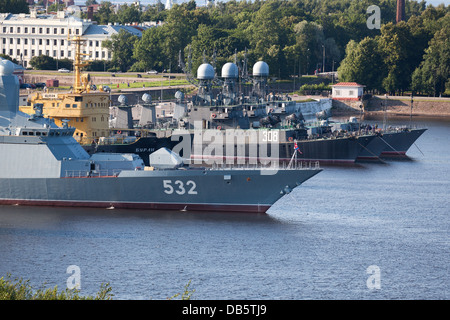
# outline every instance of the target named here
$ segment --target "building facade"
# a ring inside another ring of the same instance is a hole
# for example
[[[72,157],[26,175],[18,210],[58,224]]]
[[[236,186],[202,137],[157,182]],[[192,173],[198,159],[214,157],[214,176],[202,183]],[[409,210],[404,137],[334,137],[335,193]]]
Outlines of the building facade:
[[[30,66],[29,62],[33,56],[47,55],[55,59],[74,59],[73,47],[68,39],[69,36],[81,36],[85,40],[85,44],[83,48],[83,53],[87,55],[85,59],[96,60],[110,60],[113,54],[106,49],[102,47],[102,42],[111,38],[112,35],[118,33],[123,29],[140,37],[142,33],[148,26],[124,26],[116,24],[114,25],[98,25],[93,21],[86,19],[82,19],[69,15],[63,11],[58,12],[55,14],[48,14],[38,15],[34,10],[29,14],[20,14],[0,13],[0,53],[8,55],[16,60],[25,68]]]
[[[363,93],[364,85],[361,85],[355,82],[341,82],[331,86],[332,88],[332,99],[339,100],[361,100]]]

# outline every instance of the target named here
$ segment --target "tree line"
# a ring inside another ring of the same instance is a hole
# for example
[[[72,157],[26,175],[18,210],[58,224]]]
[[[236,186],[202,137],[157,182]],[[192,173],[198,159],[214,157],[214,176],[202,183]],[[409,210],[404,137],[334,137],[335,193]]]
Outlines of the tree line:
[[[396,0],[265,0],[220,2],[214,7],[198,7],[192,0],[165,10],[157,5],[150,5],[144,13],[133,5],[125,5],[115,14],[109,2],[103,2],[94,17],[100,23],[114,22],[127,23],[147,21],[163,21],[162,25],[143,32],[142,39],[122,32],[104,44],[113,51],[113,63],[123,71],[167,70],[180,71],[179,52],[184,62],[191,55],[193,74],[200,64],[206,61],[213,64],[218,71],[225,62],[234,61],[242,62],[245,55],[250,69],[257,60],[263,60],[269,64],[271,76],[283,78],[325,71],[338,71],[340,81],[354,81],[366,85],[368,90],[388,92],[412,90],[416,92],[439,95],[449,89],[449,34],[450,6],[426,6],[426,2],[406,1],[406,21],[396,24]],[[367,22],[369,15],[366,9],[371,5],[378,5],[381,15],[381,29],[368,29]]]
[[[192,57],[192,68],[194,77],[198,66],[205,61],[213,64],[219,73],[222,65],[230,61],[236,61],[241,65],[245,56],[251,73],[251,67],[258,59],[268,63],[272,77],[285,78],[325,71],[338,71],[339,81],[354,81],[365,85],[368,90],[387,92],[412,90],[418,92],[437,95],[449,89],[449,34],[450,6],[440,5],[436,7],[428,5],[423,1],[406,1],[406,20],[396,24],[396,0],[231,0],[208,7],[197,7],[195,0],[191,0],[166,10],[161,3],[149,5],[143,11],[139,6],[123,4],[118,10],[111,2],[102,1],[93,18],[99,24],[118,23],[122,24],[139,23],[146,21],[160,21],[162,25],[144,30],[141,39],[124,31],[104,42],[104,46],[113,51],[112,62],[100,65],[113,70],[142,72],[149,70],[180,72],[179,57],[187,64],[188,55]],[[381,29],[369,29],[366,22],[370,16],[367,10],[372,4],[380,7]],[[87,0],[92,4],[96,0]]]

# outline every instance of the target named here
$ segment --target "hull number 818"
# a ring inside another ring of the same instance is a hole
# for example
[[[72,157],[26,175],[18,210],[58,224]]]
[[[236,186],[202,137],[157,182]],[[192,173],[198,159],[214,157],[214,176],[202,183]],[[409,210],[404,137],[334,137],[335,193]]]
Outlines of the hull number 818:
[[[172,182],[172,180],[163,180],[164,193],[169,194],[173,194],[174,192],[179,195],[182,195],[186,193],[192,195],[197,195],[196,184],[193,180],[189,180],[185,183],[182,182],[184,181],[176,180]]]

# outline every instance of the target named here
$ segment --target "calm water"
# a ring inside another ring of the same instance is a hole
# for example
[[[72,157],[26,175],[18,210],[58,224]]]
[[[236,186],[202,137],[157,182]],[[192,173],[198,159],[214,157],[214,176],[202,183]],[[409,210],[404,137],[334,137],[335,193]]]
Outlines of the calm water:
[[[117,299],[165,299],[181,291],[190,279],[195,299],[450,299],[450,217],[450,121],[414,121],[430,129],[409,150],[410,161],[389,161],[384,164],[369,163],[350,167],[326,167],[324,171],[295,190],[272,207],[267,215],[79,209],[73,208],[36,208],[0,205],[0,277],[10,273],[15,277],[29,279],[34,287],[47,286],[65,288],[68,277],[67,268],[74,264],[81,269],[81,294],[95,294],[103,283],[109,282]],[[380,288],[368,289],[368,277],[379,279]],[[377,265],[379,272],[373,275],[366,270]]]

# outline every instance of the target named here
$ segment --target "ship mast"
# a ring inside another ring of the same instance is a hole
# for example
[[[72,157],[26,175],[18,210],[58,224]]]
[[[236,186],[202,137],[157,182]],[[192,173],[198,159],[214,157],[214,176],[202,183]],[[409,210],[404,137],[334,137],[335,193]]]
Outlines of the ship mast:
[[[81,56],[88,56],[88,54],[81,53],[81,47],[85,41],[79,36],[73,36],[71,39],[69,29],[68,32],[68,41],[72,41],[75,45],[75,55],[74,64],[75,81],[74,83],[73,92],[79,94],[85,92],[83,91],[89,92],[89,83],[90,79],[89,75],[83,75],[83,78],[80,70],[84,67],[89,65],[89,61],[83,61]]]

